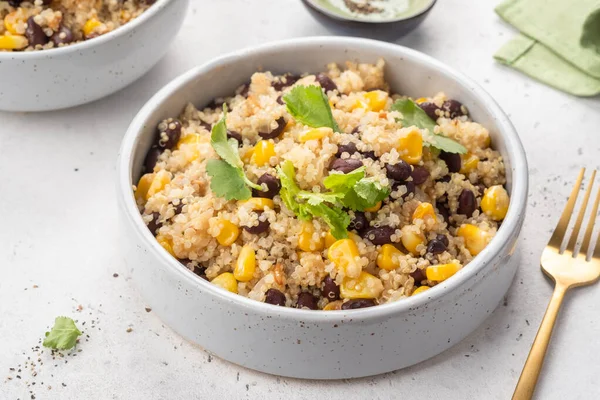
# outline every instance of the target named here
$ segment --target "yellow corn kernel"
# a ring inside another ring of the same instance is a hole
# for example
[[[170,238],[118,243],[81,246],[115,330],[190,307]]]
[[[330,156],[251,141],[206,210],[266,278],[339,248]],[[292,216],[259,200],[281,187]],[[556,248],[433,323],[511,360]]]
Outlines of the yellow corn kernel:
[[[219,244],[223,246],[229,246],[234,243],[237,239],[240,233],[240,228],[228,220],[222,219],[216,224],[219,229],[219,233],[216,237]]]
[[[357,278],[360,274],[362,269],[356,260],[359,256],[359,252],[355,242],[351,239],[340,239],[331,245],[328,251],[328,259],[334,263],[338,269],[344,271],[344,275],[351,278]]]
[[[319,127],[321,128],[316,128],[308,130],[299,134],[298,138],[300,142],[306,142],[310,140],[319,140],[325,137],[329,136],[333,134],[333,130],[328,127]]]
[[[484,213],[492,219],[496,221],[500,221],[504,219],[507,213],[510,201],[509,196],[505,188],[500,185],[496,185],[486,189],[481,201],[481,208]]]
[[[171,182],[171,176],[169,172],[164,170],[161,170],[155,174],[154,178],[151,183],[146,195],[146,199],[148,199],[165,188],[165,186]]]
[[[415,103],[420,104],[427,102],[427,98],[422,97],[417,99],[416,98]]]
[[[423,150],[423,141],[421,133],[417,130],[412,130],[407,132],[404,136],[400,138],[397,150],[399,151],[401,159],[406,162],[410,164],[416,164],[420,162],[422,158]]]
[[[22,8],[18,8],[18,9],[14,11],[7,14],[4,19],[4,25],[6,29],[10,34],[15,35],[22,35],[25,33],[24,24],[26,18]]]
[[[410,252],[414,255],[418,255],[421,253],[416,249],[420,245],[425,244],[425,236],[421,233],[416,233],[414,229],[411,225],[405,225],[401,230],[402,232],[401,241],[404,247]]]
[[[326,248],[330,248],[337,240],[331,233],[329,230],[325,238],[325,246]]]
[[[242,161],[246,164],[250,163],[252,160],[252,159],[254,152],[254,148],[249,148],[241,157]]]
[[[351,106],[351,110],[362,109],[367,109],[368,107],[368,105],[364,101],[357,99],[353,105]]]
[[[244,245],[240,253],[236,262],[233,274],[236,280],[243,282],[252,281],[256,267],[256,257],[254,249],[249,245]]]
[[[179,140],[177,144],[177,148],[179,149],[181,145],[186,144],[195,144],[200,143],[201,139],[200,135],[196,133],[192,133],[186,135]]]
[[[339,300],[330,302],[326,305],[323,308],[324,311],[339,310],[341,309],[341,305],[343,304],[343,301]]]
[[[0,35],[0,50],[19,50],[27,47],[29,44],[28,40],[24,36],[10,35]]]
[[[452,263],[430,266],[426,268],[426,275],[428,280],[441,282],[451,277],[461,269],[461,265],[456,262],[452,262]]]
[[[364,271],[356,278],[346,278],[340,287],[340,296],[345,299],[373,299],[378,297],[383,292],[383,284],[380,279]]]
[[[95,29],[102,25],[100,21],[95,18],[90,18],[92,19],[87,20],[82,29],[85,37],[88,37],[93,33]]]
[[[231,272],[226,272],[219,275],[212,280],[211,283],[233,293],[238,293],[237,286],[237,282],[234,276]]]
[[[374,90],[364,94],[363,98],[364,97],[367,108],[370,111],[378,112],[382,110],[386,107],[389,96],[387,92],[380,90]]]
[[[416,288],[411,295],[412,296],[425,292],[425,291],[430,289],[430,287],[428,286],[421,286],[417,288]]]
[[[463,224],[457,230],[456,234],[464,239],[466,248],[467,248],[472,256],[475,256],[481,252],[489,242],[491,240],[491,236],[489,232],[481,230],[480,228],[474,225],[470,224]]]
[[[364,209],[364,211],[369,212],[376,212],[380,210],[382,206],[382,201],[378,201],[374,206],[367,208]]]
[[[325,243],[325,239],[320,237],[315,240],[315,231],[313,223],[305,220],[302,224],[301,231],[298,241],[298,247],[303,251],[308,252],[319,251],[323,250]]]
[[[247,205],[246,204],[250,206],[252,210],[257,211],[263,211],[268,208],[273,210],[275,207],[273,199],[265,198],[253,197],[249,199],[241,202],[243,205]]]
[[[404,254],[391,244],[385,244],[381,246],[376,260],[378,268],[384,269],[390,271],[395,269],[399,267],[401,259],[404,255]]]
[[[175,254],[173,248],[173,243],[171,238],[160,235],[156,236],[156,239],[161,246],[170,254],[175,258]]]
[[[156,175],[152,173],[147,173],[142,176],[139,180],[134,193],[135,198],[139,201],[141,200],[145,200],[148,198],[147,194],[150,187]]]
[[[195,145],[201,142],[201,135],[194,133],[188,134],[180,139],[177,144],[176,148],[180,150],[182,145]],[[184,154],[187,161],[190,162],[199,158],[200,154],[199,149],[195,146],[190,146],[184,150]]]
[[[270,164],[270,159],[276,155],[273,140],[260,140],[254,148],[252,157],[251,161],[258,166],[262,166]]]
[[[480,160],[479,159],[476,155],[469,153],[466,154],[461,156],[462,160],[461,169],[460,168],[460,173],[465,174],[467,174],[471,172],[476,169]]]
[[[421,220],[429,219],[433,219],[434,222],[437,221],[435,211],[432,204],[427,202],[424,202],[419,204],[413,213],[412,218],[413,223],[416,219],[423,219]]]

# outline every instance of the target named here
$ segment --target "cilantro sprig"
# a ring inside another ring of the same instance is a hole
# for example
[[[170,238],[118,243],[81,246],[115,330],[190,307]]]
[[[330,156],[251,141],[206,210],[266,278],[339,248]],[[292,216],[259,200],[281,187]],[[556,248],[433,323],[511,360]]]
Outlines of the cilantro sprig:
[[[330,226],[332,235],[337,239],[348,238],[347,228],[350,222],[350,216],[344,211],[344,207],[357,211],[361,211],[374,205],[389,195],[389,188],[383,186],[370,178],[365,178],[365,169],[362,167],[347,174],[333,173],[324,179],[324,185],[330,192],[317,193],[300,189],[295,180],[295,170],[293,165],[288,159],[276,168],[282,185],[280,195],[286,207],[302,220],[310,220],[314,218],[321,218]]]
[[[391,110],[398,111],[402,114],[402,121],[405,126],[415,126],[421,129],[426,129],[433,135],[435,143],[431,143],[432,146],[446,152],[463,154],[467,152],[467,149],[459,143],[445,136],[439,134],[435,134],[434,131],[436,124],[415,102],[409,99],[399,99],[392,105]],[[424,143],[427,147],[430,143]]]
[[[206,172],[211,177],[210,188],[217,196],[225,198],[227,200],[245,200],[251,197],[251,188],[263,191],[261,186],[254,183],[245,175],[243,168],[243,163],[239,155],[237,141],[234,139],[227,139],[227,129],[226,124],[227,106],[223,105],[224,115],[212,129],[211,136],[211,144],[216,153],[222,158],[220,159],[212,159],[207,162]]]
[[[55,319],[55,323],[50,332],[46,332],[44,341],[43,342],[43,346],[57,350],[67,350],[72,348],[75,346],[77,339],[82,333],[76,326],[74,321],[70,318],[62,316]]]
[[[340,130],[335,120],[334,120],[328,98],[320,87],[315,85],[308,86],[298,85],[293,88],[290,92],[283,97],[288,113],[296,120],[306,125],[314,128],[325,127],[329,127],[335,132],[339,132]]]

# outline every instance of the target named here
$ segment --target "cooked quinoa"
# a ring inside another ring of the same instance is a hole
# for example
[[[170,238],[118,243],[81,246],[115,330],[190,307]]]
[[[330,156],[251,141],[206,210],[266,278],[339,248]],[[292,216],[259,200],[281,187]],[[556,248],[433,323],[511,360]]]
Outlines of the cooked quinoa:
[[[94,38],[109,32],[125,24],[138,16],[151,6],[156,0],[12,0],[4,1],[0,0],[0,51],[26,51],[48,49],[65,46]]]
[[[216,99],[201,110],[190,103],[177,118],[169,118],[159,124],[156,144],[150,149],[145,164],[146,172],[133,189],[143,219],[160,244],[185,267],[222,288],[255,300],[282,306],[326,310],[362,308],[395,301],[420,293],[453,275],[470,262],[492,239],[507,211],[509,200],[505,187],[505,168],[501,155],[490,147],[489,130],[471,119],[465,106],[441,93],[413,100],[392,92],[384,79],[384,60],[374,64],[328,65],[325,73],[297,75],[257,72],[230,97]],[[343,235],[333,236],[330,224],[322,217],[301,215],[287,206],[288,193],[282,165],[293,169],[295,183],[306,195],[330,193],[324,184],[329,176],[362,171],[369,184],[385,191],[385,198],[360,211],[342,207],[333,199],[328,207],[351,221]],[[249,200],[227,200],[212,189],[229,182],[212,181],[210,164],[220,158],[211,144],[211,132],[225,122],[230,146],[237,145],[244,175],[263,190],[253,189]],[[332,111],[335,128],[307,126],[287,106],[290,92],[316,86],[322,89]],[[396,101],[408,102],[438,124],[430,130],[405,123],[407,116],[393,108]],[[447,136],[465,147],[461,154],[438,150],[435,135]],[[229,110],[224,118],[223,103]]]

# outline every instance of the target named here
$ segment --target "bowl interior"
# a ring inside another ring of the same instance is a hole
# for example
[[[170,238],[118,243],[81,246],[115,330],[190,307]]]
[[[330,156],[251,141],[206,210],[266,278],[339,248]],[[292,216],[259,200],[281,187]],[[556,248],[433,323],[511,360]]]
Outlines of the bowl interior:
[[[373,40],[332,37],[299,39],[265,45],[225,56],[196,68],[179,77],[166,86],[149,101],[132,122],[121,149],[120,178],[122,197],[128,210],[139,229],[145,231],[144,236],[153,240],[137,211],[131,187],[143,173],[143,164],[146,153],[155,139],[157,125],[162,119],[179,115],[188,102],[202,108],[214,98],[230,95],[236,88],[245,83],[254,72],[270,70],[273,74],[316,72],[325,70],[328,63],[333,62],[344,64],[347,60],[373,63],[382,57],[386,62],[386,79],[394,92],[416,98],[435,94],[443,90],[449,97],[461,101],[469,110],[473,119],[489,129],[493,145],[503,156],[506,165],[507,188],[511,195],[511,202],[507,216],[494,239],[469,265],[454,276],[430,290],[431,296],[418,296],[394,303],[373,308],[382,310],[391,307],[400,310],[434,300],[471,277],[500,253],[509,239],[518,233],[525,209],[527,192],[527,166],[524,151],[516,133],[507,117],[485,91],[461,74],[426,55],[403,47]],[[164,252],[165,260],[171,258]]]

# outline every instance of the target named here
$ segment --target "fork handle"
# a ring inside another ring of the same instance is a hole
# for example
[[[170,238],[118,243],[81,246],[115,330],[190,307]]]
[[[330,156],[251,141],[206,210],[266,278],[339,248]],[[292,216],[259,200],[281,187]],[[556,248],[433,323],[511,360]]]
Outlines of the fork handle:
[[[555,288],[551,299],[525,364],[513,395],[512,400],[528,400],[532,398],[535,388],[543,363],[546,352],[557,316],[565,294],[568,288],[563,285],[557,284]]]

